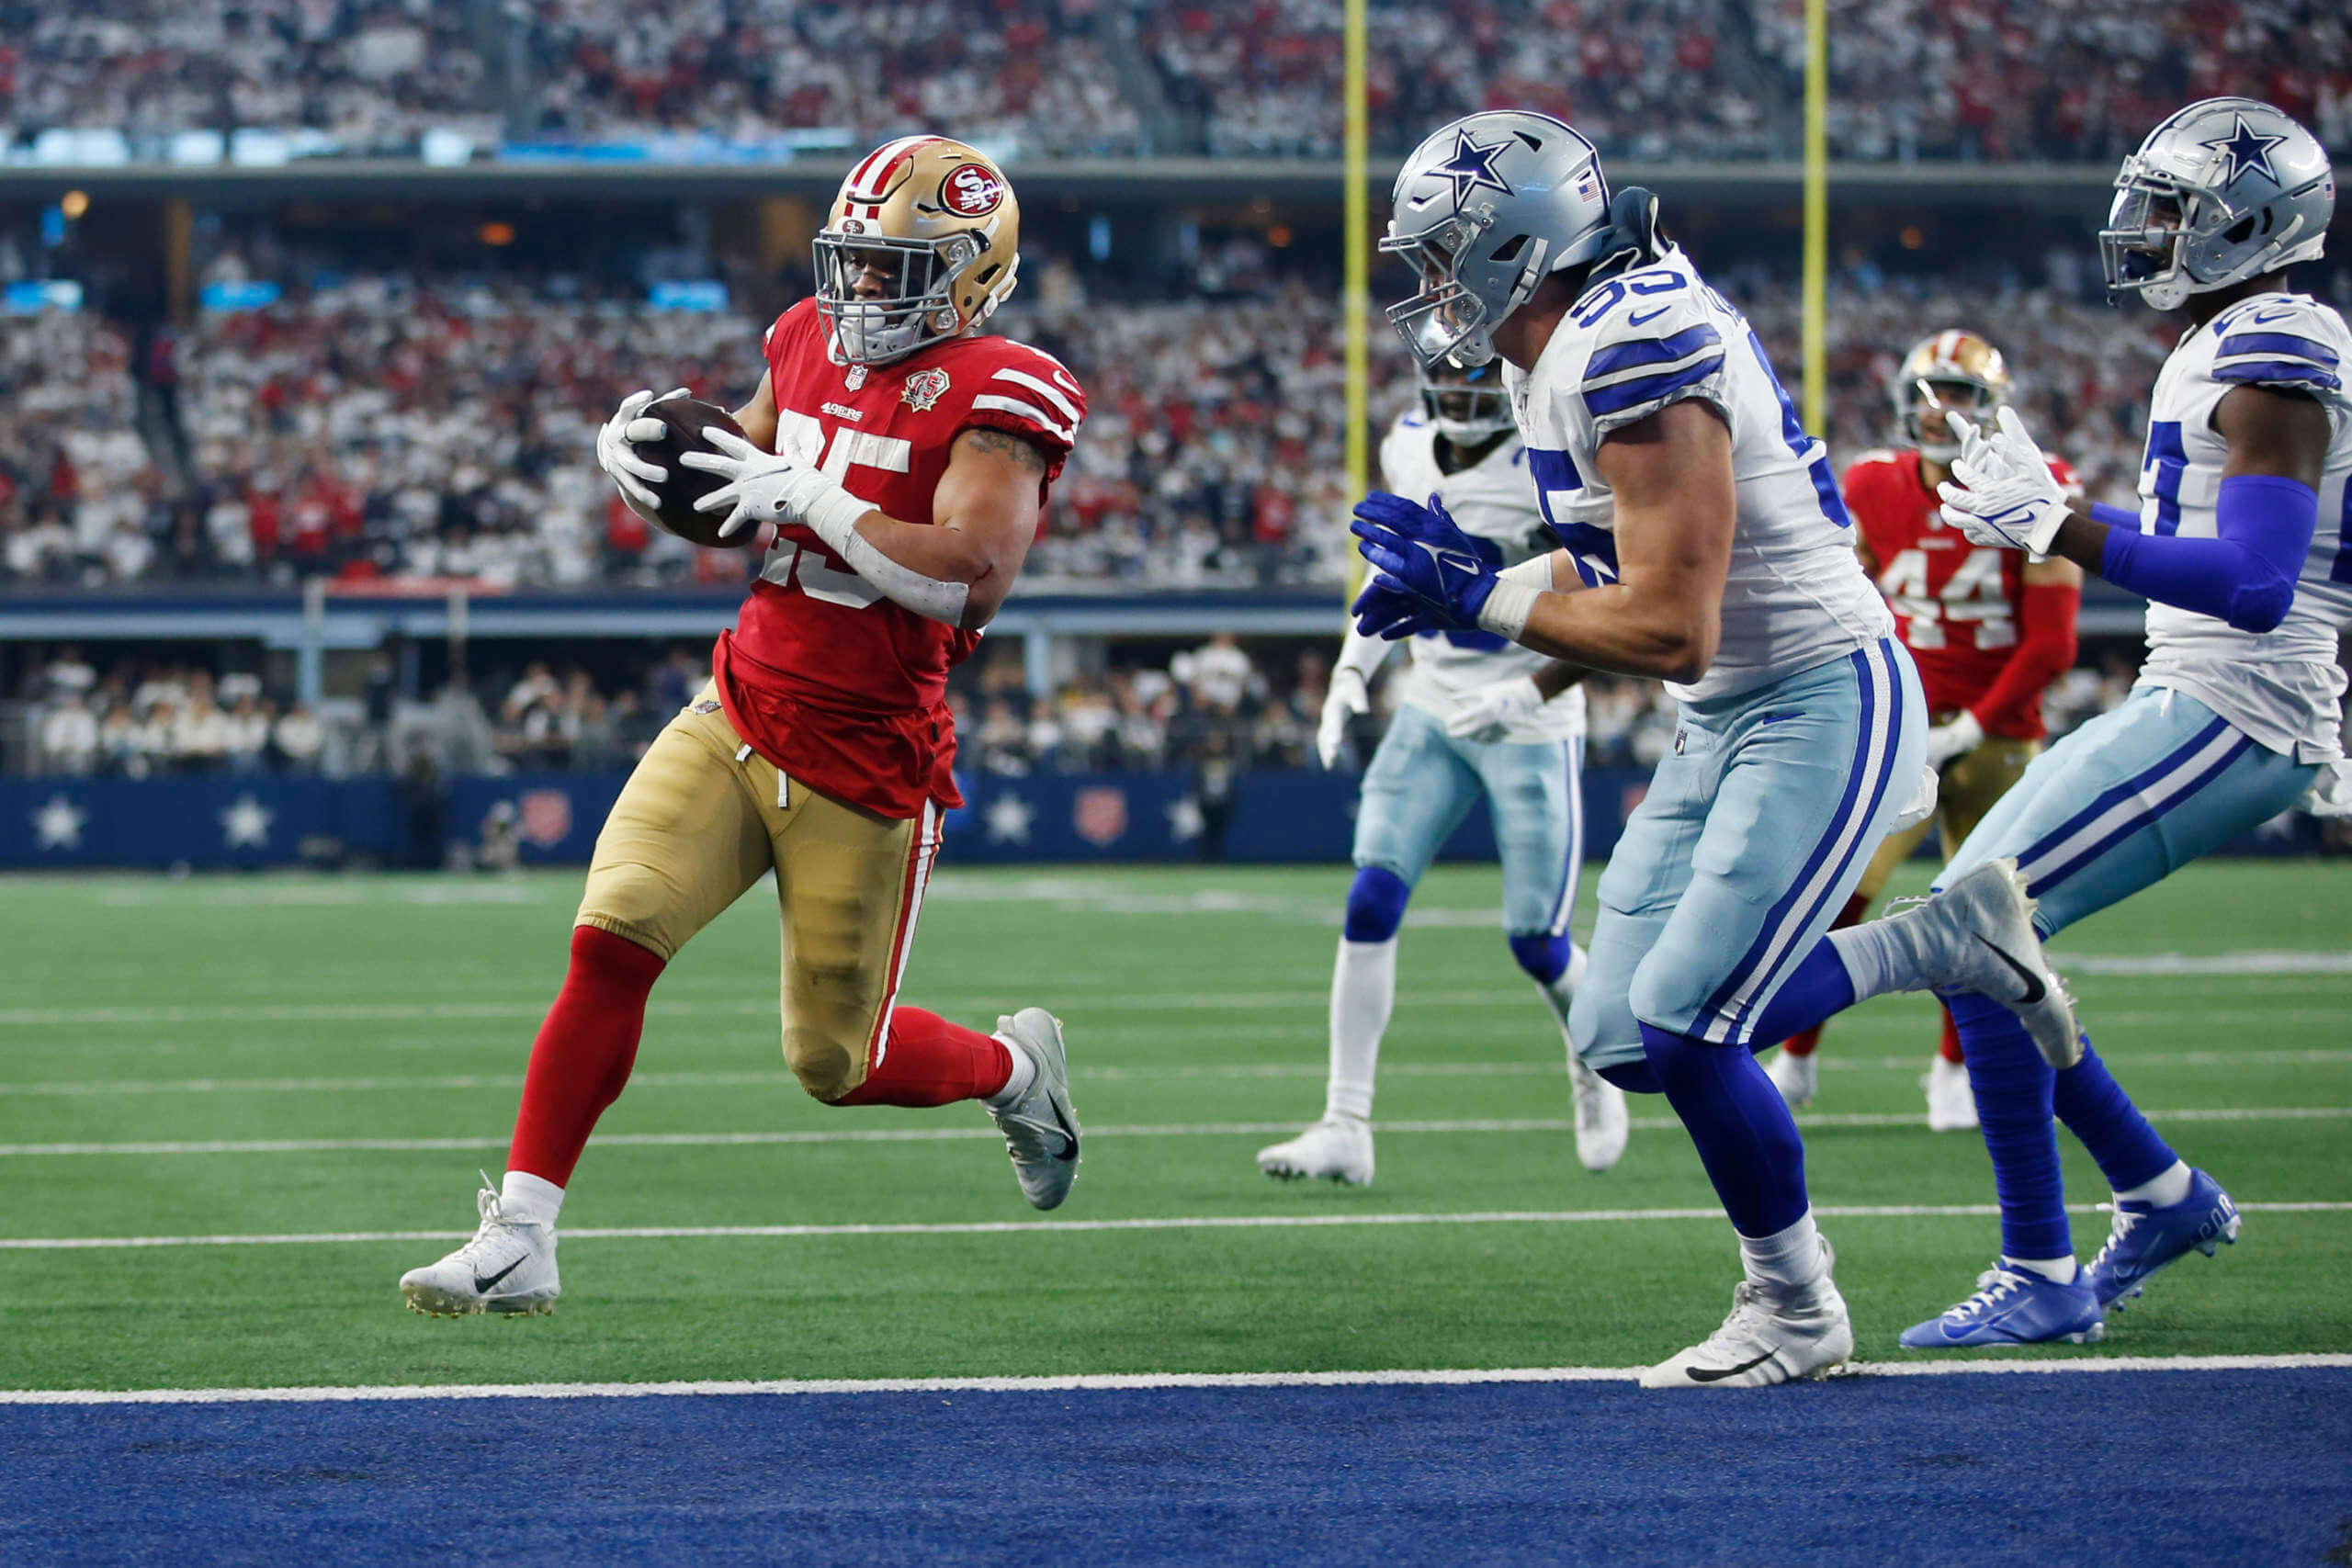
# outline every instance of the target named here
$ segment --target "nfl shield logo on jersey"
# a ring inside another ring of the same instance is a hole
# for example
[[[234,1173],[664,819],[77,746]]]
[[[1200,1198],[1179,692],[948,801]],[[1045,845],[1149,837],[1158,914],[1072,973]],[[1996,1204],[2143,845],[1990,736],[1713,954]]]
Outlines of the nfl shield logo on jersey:
[[[927,412],[933,408],[950,389],[950,378],[944,369],[932,368],[915,373],[907,378],[902,390],[902,400],[918,412]]]
[[[1124,836],[1128,824],[1127,798],[1123,788],[1101,786],[1079,790],[1074,798],[1073,829],[1080,838],[1100,847],[1107,847]]]

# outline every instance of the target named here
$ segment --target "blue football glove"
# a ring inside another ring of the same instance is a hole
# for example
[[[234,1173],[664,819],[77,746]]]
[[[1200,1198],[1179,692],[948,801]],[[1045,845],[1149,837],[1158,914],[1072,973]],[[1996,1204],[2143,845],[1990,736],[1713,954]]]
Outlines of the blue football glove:
[[[1378,574],[1374,585],[1421,602],[1413,629],[1474,628],[1496,581],[1496,570],[1450,516],[1437,495],[1425,506],[1388,493],[1374,491],[1356,506],[1351,530],[1359,539],[1359,551]],[[1357,604],[1361,626],[1363,600]]]
[[[1385,573],[1374,573],[1351,607],[1360,634],[1391,641],[1430,631],[1448,629],[1453,623],[1438,617],[1427,602],[1408,591]]]

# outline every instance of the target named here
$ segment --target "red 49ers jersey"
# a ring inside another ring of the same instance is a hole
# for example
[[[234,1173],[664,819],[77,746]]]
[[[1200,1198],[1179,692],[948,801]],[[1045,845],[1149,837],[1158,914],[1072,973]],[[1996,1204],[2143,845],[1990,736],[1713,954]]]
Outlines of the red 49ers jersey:
[[[2024,557],[2020,552],[1975,545],[1941,520],[1939,499],[1923,482],[1918,451],[1869,452],[1849,467],[1842,481],[1848,507],[1874,561],[1878,584],[1896,616],[1898,637],[1913,654],[1932,715],[1973,706],[1990,689],[2018,645]],[[2038,739],[2045,733],[2038,694],[1992,732],[2010,739]],[[2051,470],[2071,492],[2077,486],[2070,466],[2053,457]]]
[[[893,818],[919,817],[926,800],[950,807],[962,804],[951,775],[956,741],[944,696],[948,671],[973,652],[979,636],[914,614],[881,595],[803,525],[781,528],[731,633],[721,633],[714,652],[714,674],[729,722],[753,749],[794,781]],[[776,450],[815,462],[854,495],[902,523],[928,524],[955,436],[973,425],[1006,430],[1035,443],[1048,457],[1039,500],[1062,468],[1086,407],[1078,381],[1053,356],[1002,336],[968,336],[937,343],[890,365],[863,367],[833,364],[812,299],[789,308],[770,328],[764,347],[779,422]]]

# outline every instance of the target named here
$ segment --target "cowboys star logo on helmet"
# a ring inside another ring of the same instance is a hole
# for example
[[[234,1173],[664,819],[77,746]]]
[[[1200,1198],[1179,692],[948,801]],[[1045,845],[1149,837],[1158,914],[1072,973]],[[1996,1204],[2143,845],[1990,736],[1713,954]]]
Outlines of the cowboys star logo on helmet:
[[[2249,171],[2257,172],[2274,184],[2280,183],[2270,160],[2270,151],[2290,141],[2286,134],[2265,136],[2249,125],[2244,114],[2235,115],[2230,134],[2202,142],[2205,147],[2215,150],[2230,160],[2220,180],[2225,186],[2234,183]]]
[[[1508,139],[1485,145],[1476,142],[1465,130],[1458,134],[1453,158],[1435,172],[1453,184],[1453,209],[1458,213],[1470,195],[1480,188],[1493,189],[1506,195],[1512,194],[1510,186],[1497,174],[1493,166],[1496,157],[1509,146]]]

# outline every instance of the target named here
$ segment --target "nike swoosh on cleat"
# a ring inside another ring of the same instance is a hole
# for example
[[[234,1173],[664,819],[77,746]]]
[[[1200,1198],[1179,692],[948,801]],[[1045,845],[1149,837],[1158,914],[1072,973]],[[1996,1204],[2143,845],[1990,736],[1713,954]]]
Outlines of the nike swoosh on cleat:
[[[1978,933],[1971,933],[2024,982],[2026,992],[2015,999],[2018,1005],[2037,1005],[2045,998],[2048,991],[2041,977],[2001,947]]]
[[[487,1294],[491,1289],[511,1273],[527,1258],[527,1254],[523,1257],[519,1257],[495,1274],[486,1278],[476,1274],[473,1278],[473,1285],[478,1293]]]
[[[1076,1161],[1080,1153],[1080,1144],[1078,1136],[1059,1110],[1058,1105],[1051,1105],[1056,1122],[1063,1136],[1064,1145],[1055,1157],[1067,1161]]]
[[[1688,1376],[1695,1382],[1711,1382],[1729,1378],[1753,1369],[1770,1358],[1775,1352],[1769,1350],[1749,1360],[1734,1367],[1719,1369],[1695,1368],[1686,1369]]]

